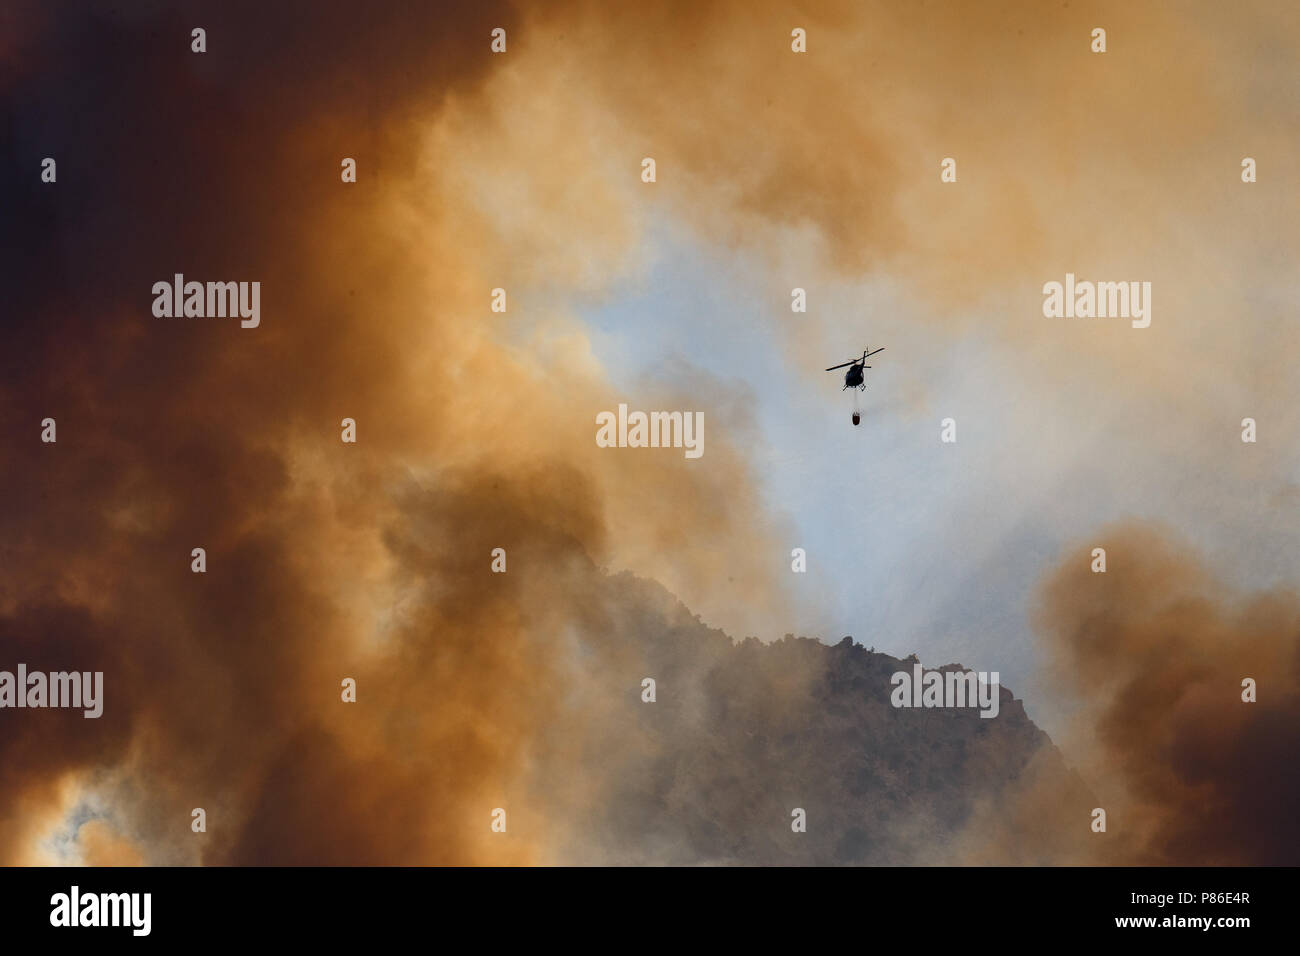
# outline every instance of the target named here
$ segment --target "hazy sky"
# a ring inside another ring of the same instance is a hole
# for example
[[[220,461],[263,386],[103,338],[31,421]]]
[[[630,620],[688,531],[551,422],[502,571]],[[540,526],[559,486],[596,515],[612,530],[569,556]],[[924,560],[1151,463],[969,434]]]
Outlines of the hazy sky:
[[[1113,690],[1160,682],[1161,662],[1186,653],[1204,668],[1170,678],[1176,700],[1227,700],[1196,682],[1251,666],[1293,666],[1288,629],[1300,559],[1300,7],[1271,3],[468,3],[463,9],[339,5],[134,5],[127,14],[19,4],[6,12],[0,92],[14,105],[3,168],[15,240],[4,264],[11,346],[0,359],[1,529],[13,571],[0,588],[0,626],[13,659],[105,669],[112,703],[94,729],[59,722],[1,739],[0,860],[46,860],[51,840],[96,860],[537,862],[542,851],[523,840],[502,851],[476,822],[483,806],[520,792],[534,748],[563,723],[584,659],[567,644],[620,608],[606,570],[659,582],[704,621],[736,637],[788,631],[997,672],[1057,739],[1103,737],[1152,808],[1189,807],[1191,790],[1142,789],[1165,726]],[[179,271],[201,280],[262,282],[262,324],[159,319],[148,289]],[[703,411],[706,452],[595,447],[595,415],[626,401],[633,408]],[[1151,282],[1151,323],[1043,317],[1043,283],[1079,279]],[[822,370],[876,347],[860,427],[839,374]],[[209,841],[167,828],[201,801],[234,824]],[[337,682],[354,674],[377,704],[339,716]],[[1175,727],[1232,726],[1208,703]],[[1136,713],[1151,736],[1097,730]],[[36,422],[59,419],[58,448],[38,445]],[[1070,577],[1108,550],[1103,582]],[[207,577],[190,574],[189,549],[208,547]],[[189,29],[208,26],[208,53],[189,52]],[[493,577],[486,556],[510,551],[510,574]],[[43,157],[58,156],[57,184],[39,181]],[[356,447],[339,442],[345,416],[360,423]],[[790,573],[790,549],[806,548],[808,573]],[[488,31],[504,25],[506,54],[491,54]],[[790,30],[807,29],[808,53],[790,51]],[[1107,29],[1107,53],[1090,52],[1091,30]],[[356,184],[339,177],[341,157],[358,161]],[[940,160],[956,159],[957,182],[940,182]],[[790,311],[795,286],[808,292],[808,313]],[[1258,182],[1241,181],[1242,158],[1258,162]],[[956,444],[940,443],[940,420],[953,418]],[[643,157],[657,160],[657,182],[641,182]]]

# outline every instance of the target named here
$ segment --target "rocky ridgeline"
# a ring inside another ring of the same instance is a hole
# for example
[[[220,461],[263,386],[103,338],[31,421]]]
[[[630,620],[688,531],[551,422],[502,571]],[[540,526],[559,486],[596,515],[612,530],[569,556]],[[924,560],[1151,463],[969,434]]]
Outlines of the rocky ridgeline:
[[[612,641],[624,665],[630,652],[638,655],[645,674],[655,677],[656,700],[649,704],[632,696],[610,700],[586,745],[594,763],[583,772],[603,778],[611,793],[600,798],[590,862],[629,862],[795,864],[884,864],[1055,861],[1074,858],[1087,832],[1090,795],[1048,738],[1026,715],[1023,705],[1003,686],[997,718],[984,719],[975,708],[905,709],[890,705],[891,675],[912,669],[917,660],[873,652],[845,637],[837,646],[790,636],[768,645],[752,638],[737,643],[678,607],[652,627],[624,627]],[[1059,815],[1064,833],[1056,835],[1038,807]],[[807,816],[805,833],[791,827],[797,808]],[[952,663],[936,670],[966,670]]]

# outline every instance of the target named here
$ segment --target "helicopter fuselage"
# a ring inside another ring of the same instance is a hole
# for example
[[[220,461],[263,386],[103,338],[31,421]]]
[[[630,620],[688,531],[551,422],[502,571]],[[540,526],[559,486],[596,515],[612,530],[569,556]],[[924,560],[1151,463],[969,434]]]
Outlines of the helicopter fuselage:
[[[850,389],[865,390],[864,375],[865,369],[870,367],[865,365],[866,359],[882,351],[883,347],[874,351],[864,350],[861,358],[829,367],[825,371],[832,371],[847,367],[844,379],[844,390]],[[859,415],[856,409],[857,400],[855,396],[855,402],[854,425],[858,424]]]

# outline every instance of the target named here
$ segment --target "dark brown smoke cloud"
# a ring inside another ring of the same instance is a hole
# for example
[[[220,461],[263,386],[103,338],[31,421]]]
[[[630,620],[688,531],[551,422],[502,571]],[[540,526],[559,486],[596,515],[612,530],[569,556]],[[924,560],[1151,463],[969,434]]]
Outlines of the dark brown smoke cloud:
[[[1163,527],[1127,522],[1104,529],[1094,539],[1107,550],[1107,573],[1092,573],[1091,545],[1074,553],[1045,583],[1037,617],[1040,630],[1051,641],[1057,681],[1080,702],[1067,750],[1082,759],[1108,821],[1106,856],[1113,861],[1149,864],[1252,864],[1295,865],[1300,858],[1300,828],[1294,810],[1300,800],[1300,777],[1293,758],[1300,747],[1300,595],[1286,586],[1244,594],[1216,581],[1198,561],[1194,548]],[[1244,678],[1257,682],[1258,702],[1242,702]]]
[[[566,772],[538,776],[534,756],[583,705],[573,672],[575,614],[607,561],[652,552],[736,607],[769,607],[781,591],[757,554],[773,553],[742,458],[723,435],[710,435],[708,468],[690,472],[678,451],[650,460],[597,454],[593,421],[614,394],[595,369],[542,363],[502,342],[487,304],[502,275],[486,275],[475,250],[488,241],[472,203],[428,170],[430,138],[449,102],[466,100],[491,68],[489,30],[518,22],[505,4],[347,6],[226,4],[136,6],[128,13],[33,5],[6,12],[6,181],[5,336],[0,383],[1,475],[0,667],[105,672],[105,716],[94,721],[66,711],[4,711],[0,748],[0,862],[105,861],[240,863],[534,863],[559,825],[542,826],[548,791]],[[244,331],[235,320],[154,318],[150,287],[177,272],[201,280],[260,280],[262,327]],[[738,558],[692,549],[698,533],[736,543]],[[358,159],[358,185],[339,184],[341,157]],[[58,184],[39,183],[42,157],[57,157]],[[492,548],[508,550],[508,574],[489,572]],[[508,809],[507,835],[489,832],[493,808]],[[206,28],[208,54],[190,53],[192,27]],[[339,442],[342,418],[358,421],[358,444]],[[207,548],[207,573],[190,572],[190,549]],[[357,679],[358,703],[340,702],[341,678]],[[57,420],[57,444],[39,442],[42,418]],[[191,808],[207,810],[207,833],[190,832]]]
[[[316,231],[330,220],[344,247],[365,242],[367,199],[332,191],[341,155],[354,155],[373,179],[395,174],[411,161],[382,116],[432,108],[449,91],[471,87],[487,62],[462,37],[509,19],[509,9],[493,4],[359,11],[339,6],[238,4],[138,5],[130,13],[36,4],[10,15],[17,70],[6,75],[9,138],[4,173],[15,189],[2,395],[6,563],[2,626],[5,665],[105,671],[105,716],[92,722],[61,712],[7,712],[1,750],[0,859],[44,859],[34,840],[58,815],[60,786],[102,794],[110,823],[144,846],[150,862],[405,862],[468,859],[467,826],[454,825],[460,802],[512,753],[476,746],[475,707],[503,712],[495,731],[517,731],[501,681],[483,680],[497,658],[528,655],[514,635],[492,644],[494,601],[479,597],[461,628],[440,631],[441,646],[467,668],[383,680],[404,651],[386,650],[387,667],[367,659],[360,636],[372,630],[346,615],[328,568],[347,566],[364,575],[364,557],[329,529],[381,521],[371,505],[387,468],[362,454],[315,484],[288,460],[296,436],[334,437],[341,416],[382,420],[383,367],[394,356],[383,334],[364,336],[373,290],[393,279],[357,256],[342,281],[356,300],[323,287]],[[151,316],[147,288],[173,271],[201,279],[261,279],[264,336],[227,323],[173,324]],[[436,767],[439,749],[386,718],[449,696],[428,684],[455,685],[461,712],[441,726],[443,748],[461,748],[455,774]],[[372,710],[338,717],[340,677],[356,676]],[[58,158],[58,186],[43,186],[30,172],[46,154]],[[58,421],[58,444],[32,443],[32,424],[48,416]],[[208,574],[191,575],[186,555],[200,544],[208,549]],[[189,834],[190,808],[208,810],[209,834]],[[208,54],[191,55],[189,33],[197,25],[207,30]],[[479,641],[492,652],[474,668]],[[479,546],[470,526],[458,540]]]

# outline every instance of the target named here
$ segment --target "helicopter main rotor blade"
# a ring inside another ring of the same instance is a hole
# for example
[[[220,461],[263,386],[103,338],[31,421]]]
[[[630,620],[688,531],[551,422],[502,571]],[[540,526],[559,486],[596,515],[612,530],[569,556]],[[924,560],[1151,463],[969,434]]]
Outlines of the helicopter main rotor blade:
[[[880,352],[884,350],[884,346],[878,349],[867,353],[863,357],[869,357]]]
[[[858,360],[853,360],[845,363],[825,369],[827,371],[834,370],[852,365],[858,364]]]

